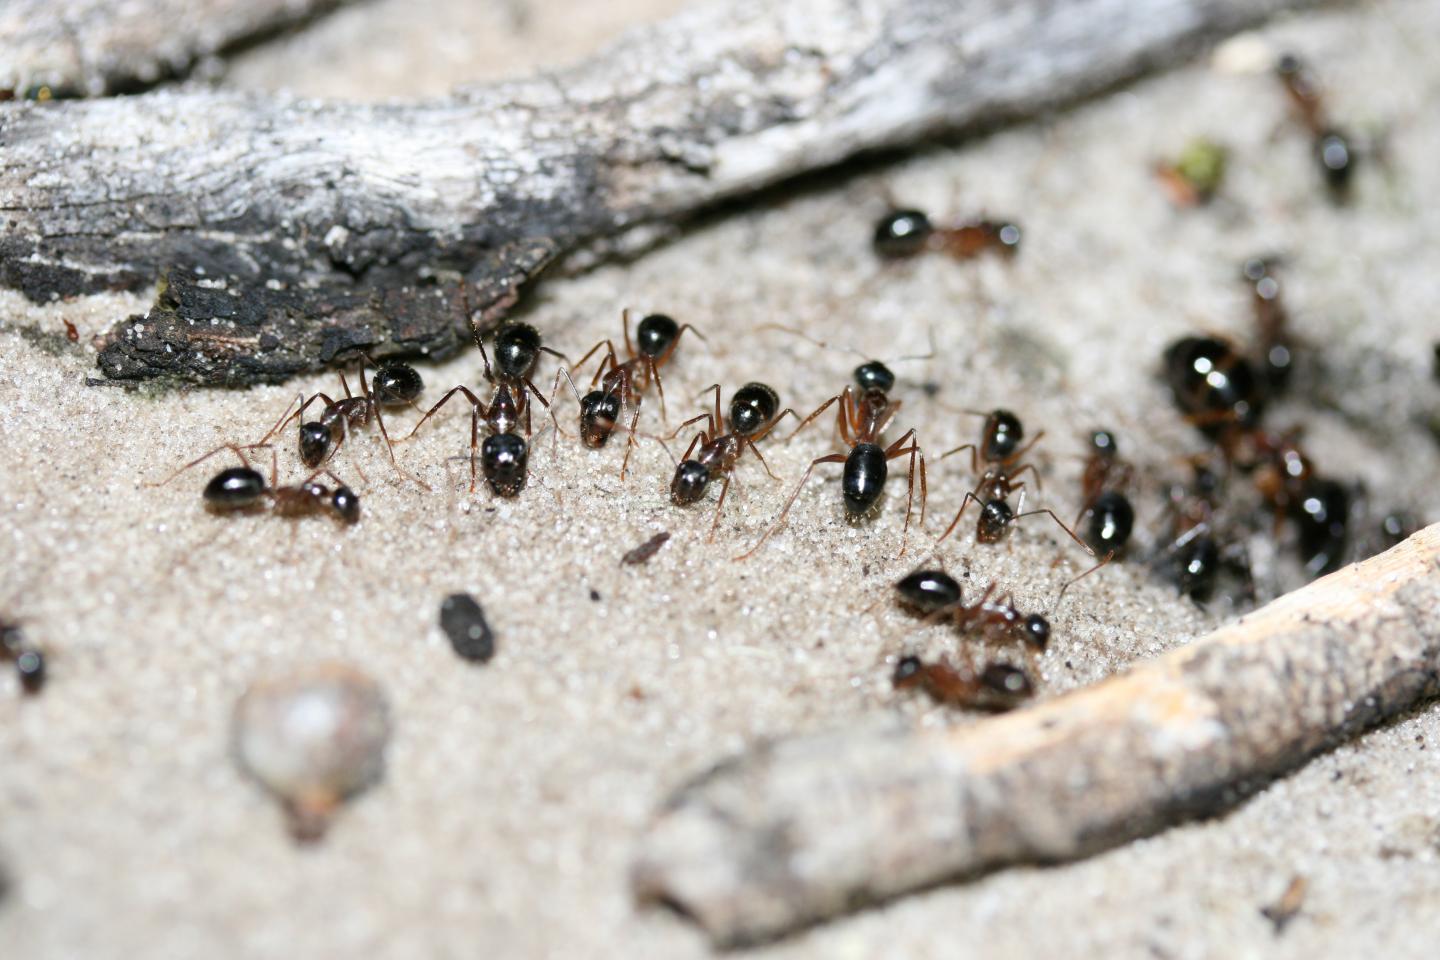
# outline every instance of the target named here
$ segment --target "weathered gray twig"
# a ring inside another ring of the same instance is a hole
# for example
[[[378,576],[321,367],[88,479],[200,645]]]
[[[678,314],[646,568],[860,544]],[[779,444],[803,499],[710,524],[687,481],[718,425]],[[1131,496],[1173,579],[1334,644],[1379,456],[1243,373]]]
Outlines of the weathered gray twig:
[[[8,0],[0,12],[0,90],[21,97],[47,90],[53,96],[95,96],[147,86],[188,72],[197,61],[253,37],[294,25],[345,0],[52,0]]]
[[[1009,864],[1078,858],[1189,816],[1217,812],[1266,779],[1298,765],[1318,752],[1440,691],[1440,527],[1437,523],[1384,554],[1320,580],[1197,642],[1118,677],[1026,710],[955,729],[863,729],[774,743],[718,768],[674,796],[647,835],[635,874],[640,894],[672,903],[692,917],[717,941],[731,945],[776,936],[803,925],[937,882]]]
[[[463,340],[454,283],[432,284],[449,270],[470,278],[470,305],[494,319],[515,300],[519,286],[557,255],[608,244],[646,224],[677,222],[705,206],[869,150],[1027,114],[1095,92],[1176,57],[1185,48],[1315,0],[1157,0],[1143,6],[1116,0],[800,0],[786,4],[743,0],[697,7],[630,37],[584,65],[560,73],[475,90],[443,101],[401,105],[322,103],[214,92],[162,93],[115,101],[0,105],[0,282],[39,300],[107,288],[143,288],[172,267],[169,298],[112,332],[100,366],[112,377],[168,376],[215,384],[275,380],[328,361],[336,344],[394,350],[394,329],[405,327],[405,348],[442,352]]]

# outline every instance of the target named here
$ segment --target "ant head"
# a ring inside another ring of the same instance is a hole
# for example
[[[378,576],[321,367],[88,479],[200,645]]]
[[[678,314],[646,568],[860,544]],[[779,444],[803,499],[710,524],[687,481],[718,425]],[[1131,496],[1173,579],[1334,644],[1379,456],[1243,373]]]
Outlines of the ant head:
[[[1014,520],[1014,512],[1007,502],[1001,499],[989,499],[982,507],[977,526],[977,539],[983,543],[997,543],[1003,539],[1010,525]]]
[[[202,496],[208,507],[213,510],[224,511],[249,507],[258,502],[266,491],[266,481],[260,473],[248,467],[232,467],[222,471],[211,479],[204,489]]]
[[[1047,618],[1039,614],[1030,614],[1023,620],[1023,636],[1025,641],[1041,651],[1045,650],[1051,633],[1051,626]]]
[[[586,446],[597,448],[605,443],[613,431],[621,413],[620,397],[617,393],[600,390],[593,390],[585,395],[580,404],[581,436]]]
[[[893,387],[896,379],[894,373],[882,362],[875,360],[858,366],[854,371],[854,381],[862,391],[877,390],[883,393],[888,393]]]
[[[1003,462],[1017,451],[1024,437],[1023,425],[1016,415],[1006,409],[995,409],[988,414],[983,429],[982,458],[992,462]]]
[[[1091,450],[1095,455],[1109,459],[1115,458],[1118,454],[1118,445],[1114,432],[1102,428],[1092,432],[1090,439]]]
[[[922,252],[933,233],[933,224],[924,212],[912,209],[897,209],[888,213],[877,223],[873,237],[873,246],[876,253],[884,259],[898,259],[913,256]]]
[[[933,570],[916,570],[903,578],[895,585],[902,604],[923,615],[933,614],[949,607],[958,606],[962,600],[962,592],[959,583],[943,571]]]
[[[330,499],[331,508],[340,519],[347,524],[353,524],[358,522],[360,518],[360,504],[359,497],[348,486],[340,485],[334,491]]]
[[[529,376],[535,368],[542,343],[540,334],[532,325],[511,321],[501,326],[495,335],[495,365],[500,377],[506,379],[519,379]]]
[[[991,663],[986,666],[980,675],[980,682],[988,689],[998,694],[1017,699],[1026,698],[1034,694],[1033,686],[1027,674],[1019,668],[1004,663]]]
[[[912,655],[903,656],[897,663],[892,678],[892,685],[897,688],[902,688],[910,685],[918,679],[923,669],[923,664],[919,657]]]
[[[763,383],[751,382],[738,390],[732,399],[729,410],[729,420],[731,429],[742,436],[752,436],[763,428],[774,418],[779,408],[779,397],[775,390]]]
[[[392,361],[386,363],[375,372],[372,381],[372,390],[375,400],[383,406],[404,406],[415,400],[423,390],[423,381],[419,373],[407,363]]]
[[[317,421],[303,423],[299,430],[299,451],[302,462],[308,467],[316,468],[323,462],[329,452],[333,438],[329,427]]]
[[[676,340],[681,330],[675,320],[665,314],[651,314],[641,319],[636,329],[636,346],[640,354],[653,358],[658,358],[666,352]]]
[[[499,496],[510,497],[517,496],[525,484],[528,459],[528,447],[524,439],[514,433],[497,433],[486,437],[481,448],[481,458],[482,470],[493,491]]]
[[[695,460],[685,460],[678,464],[671,485],[671,500],[677,505],[687,505],[698,501],[704,494],[711,480],[711,471],[702,463]]]

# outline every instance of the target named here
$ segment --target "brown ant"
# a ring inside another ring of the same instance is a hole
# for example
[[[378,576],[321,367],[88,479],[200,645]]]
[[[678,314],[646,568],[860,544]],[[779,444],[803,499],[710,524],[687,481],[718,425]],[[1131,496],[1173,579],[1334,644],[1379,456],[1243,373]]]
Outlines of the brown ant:
[[[1316,161],[1333,196],[1343,198],[1351,182],[1358,156],[1358,152],[1347,134],[1331,124],[1326,114],[1321,84],[1311,70],[1296,56],[1286,53],[1277,63],[1276,72],[1284,87],[1296,116],[1311,134]]]
[[[365,359],[358,361],[359,395],[352,395],[343,370],[340,375],[344,398],[334,399],[320,391],[307,398],[301,393],[295,400],[300,404],[294,412],[288,407],[280,419],[261,439],[256,446],[264,445],[293,419],[299,421],[298,448],[300,459],[307,468],[318,469],[334,457],[351,431],[364,427],[374,419],[384,439],[392,465],[402,475],[429,489],[422,481],[406,474],[398,465],[383,417],[382,408],[411,405],[423,388],[423,382],[418,372],[404,362],[392,361],[378,367],[373,385],[366,378]],[[318,420],[304,421],[304,413],[316,400],[324,402]]]
[[[28,694],[37,694],[43,686],[46,678],[46,665],[43,653],[27,642],[20,626],[15,623],[0,621],[0,657],[12,661],[22,690]]]
[[[663,418],[668,419],[660,370],[671,358],[683,333],[688,330],[703,341],[703,335],[690,323],[680,324],[665,314],[646,315],[637,325],[633,345],[630,334],[630,310],[622,311],[622,324],[627,360],[619,361],[612,341],[608,338],[601,340],[574,365],[578,370],[602,347],[605,352],[591,382],[592,390],[582,397],[571,382],[580,407],[580,433],[583,444],[591,448],[602,448],[608,441],[627,406],[632,410],[627,447],[620,478],[625,478],[640,410],[640,398],[653,381],[659,397]]]
[[[1034,688],[1029,676],[1020,668],[1005,663],[989,663],[977,673],[946,662],[925,663],[918,656],[908,655],[898,660],[891,683],[896,690],[922,689],[937,703],[956,707],[998,712],[1011,710],[1033,696]]]
[[[1109,430],[1099,429],[1091,432],[1089,453],[1082,476],[1082,507],[1076,521],[1077,526],[1085,520],[1085,541],[1100,555],[1115,555],[1124,551],[1133,530],[1135,516],[1134,508],[1125,491],[1133,479],[1133,466],[1119,457],[1116,436]]]
[[[970,502],[976,502],[980,509],[975,537],[979,543],[994,544],[1003,540],[1013,525],[1025,517],[1046,514],[1091,556],[1095,555],[1089,546],[1049,508],[1041,508],[1027,512],[1023,510],[1025,481],[1017,480],[1018,476],[1028,470],[1039,484],[1039,473],[1033,464],[1017,465],[1023,457],[1044,435],[1043,430],[1022,447],[1024,435],[1023,425],[1017,416],[1006,409],[996,409],[988,413],[972,412],[985,417],[979,444],[966,444],[946,452],[941,459],[967,449],[972,452],[972,470],[978,472],[982,460],[986,467],[973,490],[967,492],[954,518],[936,543],[937,548],[958,526]],[[1013,510],[1008,503],[1009,495],[1021,489],[1020,512]]]
[[[837,402],[837,428],[840,438],[850,449],[849,454],[830,454],[812,461],[781,513],[755,546],[736,559],[743,560],[754,554],[782,524],[816,466],[827,463],[843,463],[842,490],[847,519],[853,523],[875,513],[888,473],[888,461],[908,455],[908,502],[900,553],[903,557],[913,507],[916,466],[918,460],[921,491],[921,523],[923,527],[928,491],[924,460],[913,428],[885,448],[880,445],[880,438],[902,406],[902,402],[888,396],[895,383],[894,373],[880,361],[869,361],[854,370],[855,384],[846,386],[841,393],[830,398],[800,423],[787,442]]]
[[[876,225],[872,241],[875,252],[883,259],[892,260],[909,258],[925,252],[939,250],[959,260],[972,259],[987,251],[994,251],[1011,258],[1018,250],[1021,238],[1020,228],[1015,223],[980,218],[945,226],[936,226],[925,212],[914,209],[891,209]]]
[[[1008,594],[998,600],[990,600],[997,588],[996,583],[989,584],[978,600],[969,606],[964,603],[960,583],[941,570],[917,570],[898,581],[896,588],[902,605],[925,618],[926,622],[946,620],[965,633],[977,633],[987,637],[1020,641],[1029,654],[1043,652],[1048,644],[1052,627],[1047,618],[1040,614],[1024,614],[1015,607],[1012,596]]]
[[[773,429],[786,414],[795,415],[789,407],[777,414],[779,396],[770,386],[753,381],[737,390],[730,403],[728,419],[721,415],[720,385],[714,384],[701,393],[715,391],[714,413],[703,413],[681,424],[672,436],[691,424],[704,420],[708,423],[692,440],[675,471],[670,488],[672,502],[681,506],[692,504],[700,499],[716,476],[723,475],[724,481],[708,539],[713,539],[735,464],[747,448],[753,452],[772,479],[779,480],[770,470],[756,444]]]
[[[474,341],[481,352],[486,380],[494,386],[489,406],[463,384],[452,387],[422,418],[411,431],[410,438],[457,393],[463,394],[471,406],[471,493],[475,490],[477,449],[483,473],[496,495],[509,497],[517,495],[523,487],[527,476],[528,442],[515,433],[523,417],[527,438],[531,435],[530,395],[549,410],[550,404],[531,380],[541,351],[564,357],[556,351],[542,345],[540,334],[530,325],[513,321],[502,324],[495,334],[495,364],[494,368],[478,334]],[[482,447],[479,438],[479,426],[483,419],[489,432]]]
[[[207,509],[218,514],[250,512],[266,503],[273,515],[291,519],[327,513],[349,526],[361,519],[359,497],[332,472],[324,468],[316,470],[299,485],[278,486],[278,460],[273,445],[266,443],[241,447],[231,444],[222,445],[179,469],[159,485],[167,484],[180,474],[224,450],[234,452],[243,466],[228,468],[215,475],[206,485],[202,494]],[[270,449],[272,454],[272,473],[268,484],[260,472],[252,468],[243,449]],[[315,479],[323,474],[337,484],[333,490]]]

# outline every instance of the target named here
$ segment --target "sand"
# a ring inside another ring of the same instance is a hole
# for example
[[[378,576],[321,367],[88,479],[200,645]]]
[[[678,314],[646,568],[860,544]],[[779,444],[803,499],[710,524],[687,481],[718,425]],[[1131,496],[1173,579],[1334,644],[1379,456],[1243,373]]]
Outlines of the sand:
[[[396,475],[376,434],[353,437],[334,466],[362,495],[361,524],[209,516],[198,499],[211,464],[154,488],[175,467],[225,441],[256,440],[297,392],[335,387],[334,373],[236,394],[95,388],[93,337],[145,299],[104,295],[40,308],[0,293],[0,528],[5,572],[0,603],[51,656],[51,683],[32,699],[0,672],[0,858],[10,879],[0,918],[5,957],[708,956],[709,944],[681,919],[634,904],[626,876],[639,831],[677,783],[760,740],[898,713],[925,725],[967,721],[889,689],[892,658],[908,648],[935,654],[954,640],[891,609],[887,586],[922,557],[968,486],[961,458],[930,463],[930,521],[900,559],[903,489],[894,483],[876,523],[844,524],[835,467],[821,467],[778,536],[749,562],[732,561],[760,535],[811,459],[834,450],[825,428],[764,450],[780,484],[750,462],[740,468],[714,544],[705,542],[714,503],[683,511],[668,503],[669,455],[647,440],[620,482],[621,444],[588,452],[574,438],[573,400],[561,406],[569,436],[536,440],[530,486],[513,502],[467,491],[468,426],[457,407],[395,452],[433,491]],[[1192,64],[1042,122],[801,186],[693,230],[642,260],[544,284],[524,315],[571,356],[619,330],[620,309],[662,310],[699,326],[708,341],[685,341],[665,376],[671,424],[697,410],[702,387],[764,379],[803,413],[837,391],[858,359],[762,326],[783,323],[867,355],[935,354],[898,364],[901,430],[913,425],[932,454],[972,439],[978,422],[958,411],[1004,404],[1045,433],[1043,502],[1073,517],[1084,430],[1108,424],[1141,468],[1140,522],[1149,537],[1163,519],[1161,483],[1198,441],[1171,411],[1155,362],[1166,341],[1198,327],[1245,335],[1250,314],[1235,268],[1247,254],[1280,250],[1299,331],[1326,375],[1273,416],[1304,425],[1317,463],[1435,521],[1440,450],[1419,423],[1440,404],[1430,367],[1440,290],[1435,264],[1439,66],[1422,40],[1440,30],[1440,9],[1410,0],[1286,21],[1253,39],[1308,55],[1332,83],[1336,115],[1388,130],[1388,167],[1365,170],[1349,208],[1327,204],[1272,79]],[[1177,828],[1074,865],[1008,871],[904,899],[755,951],[758,956],[1430,956],[1440,927],[1440,710],[1429,707],[1324,756],[1220,818]],[[252,677],[287,664],[330,658],[362,668],[384,686],[396,724],[384,780],[345,808],[324,843],[297,849],[275,804],[228,756],[231,708]],[[972,585],[998,580],[1056,623],[1040,668],[1047,697],[1198,637],[1229,613],[1195,608],[1138,563],[1114,564],[1055,597],[1088,560],[1049,522],[1026,521],[1007,547],[975,547],[969,534],[944,546],[939,560]],[[452,2],[433,1],[411,23],[393,1],[362,5],[246,57],[227,82],[335,95],[421,95],[488,76],[495,58],[423,56]],[[937,211],[1015,216],[1026,232],[1019,259],[878,265],[867,242],[888,195]],[[1228,142],[1234,156],[1225,198],[1203,213],[1173,210],[1146,168],[1201,133]],[[503,47],[510,72],[584,52],[564,11],[542,8],[476,40],[478,50]],[[483,667],[459,661],[435,625],[442,597],[471,590],[497,630],[498,655]],[[1302,913],[1279,937],[1260,913],[1298,873],[1309,879]],[[422,367],[428,398],[479,375],[475,356]],[[638,3],[587,29],[593,43],[667,5]],[[619,556],[663,529],[673,537],[646,566],[621,567]],[[406,49],[423,70],[375,66]],[[284,478],[301,476],[289,443],[279,453]],[[404,434],[418,417],[403,411],[388,422]],[[652,402],[641,429],[664,428]],[[390,48],[346,40],[383,34]]]

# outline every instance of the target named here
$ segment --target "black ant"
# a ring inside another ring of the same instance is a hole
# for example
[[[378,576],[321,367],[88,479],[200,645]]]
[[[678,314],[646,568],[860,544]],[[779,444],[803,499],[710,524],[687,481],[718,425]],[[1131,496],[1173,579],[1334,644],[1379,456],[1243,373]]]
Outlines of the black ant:
[[[1084,538],[1097,553],[1112,555],[1121,553],[1125,548],[1133,531],[1135,515],[1133,506],[1125,492],[1133,477],[1133,466],[1119,457],[1117,441],[1112,431],[1102,429],[1093,431],[1090,440],[1091,451],[1087,459],[1081,481],[1083,503],[1076,525],[1085,520]]]
[[[842,492],[847,519],[855,522],[875,513],[888,473],[888,461],[908,455],[908,498],[901,553],[903,557],[913,507],[916,466],[918,460],[921,491],[921,523],[923,527],[928,491],[924,460],[913,428],[885,448],[879,444],[882,435],[902,406],[902,402],[888,396],[896,381],[893,372],[880,361],[869,361],[854,370],[854,385],[847,385],[841,393],[830,398],[799,424],[791,438],[820,416],[832,405],[838,403],[837,428],[840,438],[850,449],[849,454],[831,454],[813,460],[781,513],[755,546],[736,559],[745,559],[754,554],[782,524],[816,466],[827,463],[843,463]]]
[[[0,621],[0,657],[12,661],[22,690],[28,694],[38,693],[43,686],[46,678],[46,665],[43,653],[26,641],[22,629],[18,624]]]
[[[613,343],[607,338],[598,343],[575,364],[577,369],[603,347],[605,352],[591,382],[592,390],[582,397],[575,391],[580,408],[580,433],[583,444],[591,448],[602,448],[608,441],[627,406],[632,410],[626,454],[622,463],[621,478],[625,476],[639,414],[640,398],[653,381],[660,400],[663,418],[668,419],[660,370],[671,358],[683,333],[688,330],[703,341],[703,335],[691,324],[680,324],[665,314],[648,314],[637,324],[633,345],[630,336],[630,313],[628,309],[622,312],[622,324],[627,360],[619,362]]]
[[[224,450],[232,451],[240,460],[243,466],[228,468],[215,475],[206,485],[202,494],[207,509],[218,514],[250,512],[265,503],[275,516],[293,519],[326,513],[349,526],[360,519],[360,498],[332,472],[323,468],[315,471],[300,484],[278,486],[278,467],[275,448],[270,444],[253,444],[242,447],[226,443],[179,469],[159,485],[167,484],[180,474]],[[272,454],[272,473],[268,484],[260,472],[252,468],[243,449],[270,449]],[[336,483],[334,490],[315,480],[323,474]]]
[[[1325,111],[1321,85],[1311,70],[1296,56],[1288,54],[1281,57],[1276,66],[1276,72],[1284,86],[1296,115],[1312,136],[1314,153],[1318,165],[1333,196],[1343,198],[1351,182],[1358,156],[1358,152],[1347,134],[1330,124]]]
[[[319,468],[333,458],[351,431],[368,425],[373,419],[379,427],[393,466],[401,475],[427,486],[416,478],[410,478],[399,468],[382,414],[382,407],[411,405],[424,387],[420,374],[407,364],[393,360],[378,368],[373,384],[366,378],[364,359],[358,363],[359,396],[352,395],[343,371],[339,375],[345,397],[336,400],[319,391],[307,398],[302,394],[296,398],[300,406],[293,413],[289,408],[256,446],[264,445],[293,419],[299,420],[298,449],[302,464],[313,469]],[[317,399],[324,404],[318,420],[304,421],[304,413]]]
[[[1188,421],[1232,456],[1240,437],[1258,423],[1265,404],[1265,396],[1260,379],[1251,363],[1229,341],[1209,336],[1189,336],[1173,342],[1166,350],[1163,357],[1166,376],[1177,406]]]
[[[670,488],[672,503],[683,506],[698,502],[716,476],[723,475],[724,481],[709,536],[712,541],[729,487],[734,466],[747,447],[753,452],[772,479],[779,479],[770,470],[756,444],[775,427],[786,414],[795,415],[789,407],[777,414],[779,396],[770,386],[753,381],[737,390],[730,403],[728,420],[721,414],[720,385],[714,385],[703,392],[715,391],[714,412],[701,414],[680,425],[672,436],[691,424],[704,420],[708,423],[692,440],[676,469]]]
[[[1222,486],[1220,475],[1204,464],[1197,462],[1193,464],[1193,477],[1191,485],[1174,484],[1169,491],[1169,506],[1172,518],[1171,541],[1160,556],[1160,561],[1181,593],[1202,604],[1211,598],[1221,571],[1228,570],[1238,573],[1246,583],[1247,593],[1254,593],[1243,545],[1232,545],[1222,549],[1216,536],[1215,516]]]
[[[1272,259],[1258,257],[1247,260],[1242,269],[1243,275],[1250,287],[1257,334],[1256,343],[1259,364],[1265,384],[1272,393],[1278,393],[1287,386],[1293,371],[1293,354],[1295,343],[1288,330],[1289,324],[1288,313],[1281,298],[1282,289],[1276,271],[1276,262]]]
[[[958,526],[970,502],[975,501],[980,508],[975,537],[979,543],[994,544],[1003,540],[1013,525],[1025,517],[1046,514],[1089,554],[1095,556],[1090,547],[1050,509],[1042,508],[1025,512],[1023,506],[1025,481],[1017,480],[1018,476],[1028,470],[1039,484],[1039,473],[1033,464],[1017,465],[1025,454],[1045,435],[1043,430],[1022,447],[1024,432],[1022,423],[1016,415],[1006,409],[996,409],[984,414],[972,412],[985,417],[979,444],[966,444],[946,452],[941,459],[969,448],[972,454],[972,471],[979,472],[980,461],[986,464],[974,490],[967,492],[954,518],[936,543],[937,548]],[[1015,490],[1021,490],[1020,513],[1009,507],[1008,498]]]
[[[974,604],[964,605],[960,583],[940,570],[917,570],[901,579],[896,585],[901,604],[925,618],[927,622],[945,620],[967,633],[975,633],[999,639],[1019,640],[1029,652],[1043,652],[1048,644],[1051,628],[1049,620],[1041,614],[1025,614],[1016,608],[1010,595],[991,601],[998,586],[992,581]]]
[[[531,435],[530,395],[548,409],[551,405],[531,380],[541,351],[564,357],[556,351],[542,345],[540,334],[533,326],[518,322],[506,322],[495,334],[495,363],[494,368],[478,334],[474,339],[484,361],[484,377],[495,387],[488,406],[464,384],[452,387],[422,418],[411,432],[410,437],[457,393],[462,393],[471,405],[471,493],[475,489],[477,449],[483,473],[495,494],[507,497],[518,495],[527,477],[528,443],[516,433],[523,417],[527,438]],[[482,418],[489,432],[482,446],[479,439],[479,428]]]
[[[946,662],[925,663],[918,656],[910,655],[901,658],[897,663],[892,679],[894,690],[922,689],[936,702],[951,706],[997,712],[1011,710],[1033,696],[1034,688],[1029,676],[1020,668],[1004,663],[989,663],[977,673]]]
[[[1021,238],[1020,228],[1015,223],[981,218],[946,226],[936,226],[926,213],[914,209],[893,209],[876,224],[872,242],[877,255],[888,260],[909,258],[928,251],[939,250],[959,260],[972,259],[987,251],[996,251],[1010,258],[1018,251]]]

